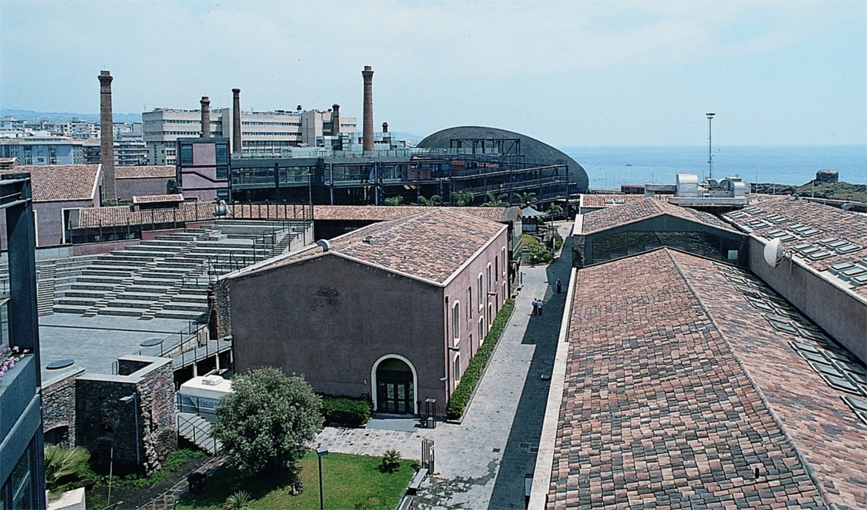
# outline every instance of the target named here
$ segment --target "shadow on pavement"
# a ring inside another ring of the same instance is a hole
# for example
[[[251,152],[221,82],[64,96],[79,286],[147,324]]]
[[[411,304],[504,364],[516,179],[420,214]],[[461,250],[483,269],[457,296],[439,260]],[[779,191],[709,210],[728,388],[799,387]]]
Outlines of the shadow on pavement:
[[[560,326],[563,315],[571,266],[572,238],[567,237],[560,257],[546,269],[548,283],[545,296],[532,296],[542,298],[545,302],[543,315],[531,317],[522,343],[536,345],[527,376],[520,398],[488,507],[491,510],[514,508],[524,509],[524,479],[527,474],[532,476],[544,417]],[[560,294],[556,294],[556,282],[558,278],[563,282],[563,288]]]

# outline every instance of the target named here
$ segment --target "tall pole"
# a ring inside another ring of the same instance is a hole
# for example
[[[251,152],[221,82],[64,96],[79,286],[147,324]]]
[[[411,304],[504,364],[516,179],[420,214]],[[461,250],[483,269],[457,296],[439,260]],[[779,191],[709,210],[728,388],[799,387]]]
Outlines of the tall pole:
[[[709,131],[708,138],[709,147],[708,149],[709,153],[708,161],[709,169],[708,180],[712,179],[712,138],[711,134],[712,134],[711,128],[712,120],[716,113],[708,112],[710,113],[706,113],[709,123]]]

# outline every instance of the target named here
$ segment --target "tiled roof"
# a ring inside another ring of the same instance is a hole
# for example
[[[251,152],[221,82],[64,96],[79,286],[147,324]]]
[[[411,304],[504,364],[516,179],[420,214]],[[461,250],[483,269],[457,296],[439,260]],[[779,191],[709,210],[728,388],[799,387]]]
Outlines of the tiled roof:
[[[580,198],[581,199],[580,206],[583,208],[600,208],[612,206],[617,206],[643,199],[645,197],[640,194],[619,194],[615,195],[611,194],[582,194]]]
[[[446,283],[454,273],[478,251],[507,227],[502,224],[483,219],[452,209],[434,207],[411,216],[372,224],[328,241],[330,246],[327,252],[320,245],[314,245],[275,260],[267,265],[257,267],[256,271],[275,268],[326,254],[344,257],[387,270],[441,285]]]
[[[734,230],[734,228],[710,214],[692,209],[674,205],[664,201],[651,198],[644,198],[615,207],[609,207],[588,213],[583,218],[583,229],[582,233],[587,234],[609,229],[659,216],[666,215],[674,216],[685,220],[723,229]]]
[[[723,215],[742,229],[768,240],[779,238],[786,250],[791,249],[799,261],[819,272],[833,270],[841,264],[860,265],[867,270],[867,246],[867,217],[856,213],[792,197],[778,197]],[[856,285],[851,291],[867,297],[867,278],[863,284]]]
[[[180,194],[167,194],[163,195],[155,195],[133,196],[132,199],[133,204],[155,203],[166,202],[184,202],[184,197]]]
[[[175,166],[165,165],[156,166],[152,165],[144,166],[115,166],[116,179],[122,179],[145,178],[174,178],[176,174]]]
[[[852,395],[829,386],[789,342],[811,349],[824,347],[853,364],[837,345],[823,340],[820,332],[757,279],[736,268],[667,249],[660,250],[580,270],[573,300],[565,383],[556,436],[548,508],[828,508],[853,509],[867,507],[867,476],[861,466],[867,427],[840,397]],[[773,315],[750,301],[772,309]]]
[[[77,164],[73,165],[20,166],[9,169],[0,170],[0,174],[13,173],[31,173],[33,202],[93,200],[97,189],[97,180],[100,175],[100,165],[96,164],[92,165]]]
[[[339,206],[317,205],[313,207],[315,220],[336,220],[383,221],[407,217],[435,209],[453,210],[490,221],[500,221],[505,211],[504,207],[466,207],[370,206]],[[145,216],[132,214],[128,207],[105,207],[97,209],[81,209],[78,227],[83,228],[118,225],[146,223],[152,223],[151,214],[155,219],[166,218],[170,221],[201,221],[214,219],[214,203],[201,203],[185,202],[181,209],[169,208],[144,211]],[[229,218],[242,219],[306,219],[310,208],[289,204],[236,204],[228,206]]]
[[[390,220],[409,216],[432,209],[431,207],[421,206],[345,206],[315,205],[314,210],[314,217],[318,220],[346,220],[379,221]],[[500,221],[506,208],[502,207],[459,207],[461,212],[492,221]]]

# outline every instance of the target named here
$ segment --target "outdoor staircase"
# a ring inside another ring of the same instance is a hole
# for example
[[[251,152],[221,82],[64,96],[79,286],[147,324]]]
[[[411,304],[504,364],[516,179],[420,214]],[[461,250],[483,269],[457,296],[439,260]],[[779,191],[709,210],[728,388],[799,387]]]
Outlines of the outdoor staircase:
[[[178,436],[186,439],[197,446],[210,455],[214,455],[222,449],[222,443],[211,435],[211,423],[200,416],[192,413],[182,413],[178,412],[177,417]]]
[[[56,269],[54,263],[50,264],[45,264],[38,267],[37,278],[37,298],[38,316],[50,315],[54,313],[53,309],[55,296],[55,283]]]

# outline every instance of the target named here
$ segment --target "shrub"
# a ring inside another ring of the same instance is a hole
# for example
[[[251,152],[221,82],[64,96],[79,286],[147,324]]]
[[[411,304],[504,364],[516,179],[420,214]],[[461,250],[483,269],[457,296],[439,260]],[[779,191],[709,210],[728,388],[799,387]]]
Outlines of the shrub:
[[[250,498],[250,494],[244,491],[238,491],[228,496],[223,505],[224,510],[247,510],[250,504],[253,500]]]
[[[476,386],[482,375],[489,359],[506,326],[514,308],[514,300],[508,299],[497,315],[487,336],[475,355],[470,361],[466,370],[462,376],[446,407],[447,419],[459,419],[463,414]]]
[[[44,460],[46,484],[46,488],[52,492],[62,488],[64,484],[77,482],[87,475],[90,453],[83,447],[66,448],[62,446],[47,444],[44,448]]]
[[[322,399],[322,409],[324,418],[326,423],[331,424],[349,427],[362,427],[368,422],[371,416],[371,405],[367,399],[354,397],[321,395]]]
[[[393,449],[388,449],[384,454],[381,461],[380,469],[384,472],[393,473],[397,471],[400,467],[401,455],[397,450]]]

